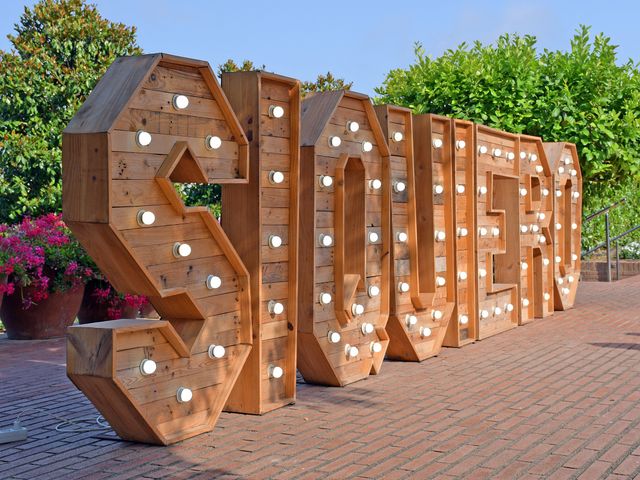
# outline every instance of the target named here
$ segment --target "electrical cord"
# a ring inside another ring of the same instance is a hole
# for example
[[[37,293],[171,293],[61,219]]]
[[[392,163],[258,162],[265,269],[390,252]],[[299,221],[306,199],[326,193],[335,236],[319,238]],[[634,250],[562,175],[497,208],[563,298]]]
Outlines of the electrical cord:
[[[63,433],[77,433],[95,431],[99,431],[111,428],[102,415],[98,415],[97,417],[84,417],[76,419],[70,419],[51,413],[39,408],[32,407],[24,410],[19,413],[14,423],[20,425],[20,419],[26,412],[36,412],[43,413],[50,417],[62,421],[55,426],[55,431]]]

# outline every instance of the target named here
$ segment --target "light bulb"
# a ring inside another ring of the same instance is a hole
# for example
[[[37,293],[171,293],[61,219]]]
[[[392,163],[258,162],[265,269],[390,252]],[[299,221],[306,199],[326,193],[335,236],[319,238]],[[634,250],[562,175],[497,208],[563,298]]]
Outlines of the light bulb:
[[[326,292],[322,292],[319,296],[319,303],[322,305],[327,305],[331,303],[332,299],[332,297],[330,293]]]
[[[481,195],[485,195],[486,194],[488,190],[486,186],[480,186],[478,189],[478,193]]]
[[[145,376],[155,373],[157,366],[155,361],[150,359],[143,359],[140,364],[139,367],[141,374]]]
[[[531,153],[529,158],[531,162],[533,162],[537,161],[538,157],[535,153]]]
[[[572,160],[571,157],[567,156],[564,159],[564,164],[567,165],[571,164]]]
[[[145,210],[139,210],[137,214],[137,221],[140,226],[148,226],[152,225],[155,221],[155,215],[153,212]]]
[[[223,345],[219,345],[211,344],[208,348],[208,356],[213,359],[220,359],[224,357],[225,356],[226,350],[224,346]]]
[[[559,277],[556,281],[558,285],[562,285],[564,282],[563,278]]]
[[[370,343],[370,350],[372,354],[380,353],[382,350],[382,344],[379,342],[375,341]]]
[[[417,324],[418,320],[417,316],[413,315],[408,315],[406,319],[406,323],[408,327],[411,327]]]
[[[433,188],[435,194],[442,194],[444,191],[444,186],[440,184],[436,184]]]
[[[561,230],[562,226],[562,224],[560,223],[556,223],[555,226],[556,230]]]
[[[468,315],[464,314],[460,314],[462,315],[459,315],[459,323],[462,325],[467,325],[469,320]]]
[[[575,278],[571,275],[570,274],[567,278],[567,280],[569,283],[573,283],[574,279]]]
[[[437,276],[436,279],[436,285],[440,287],[444,286],[446,284],[446,280],[445,278],[441,276]]]
[[[434,320],[438,320],[442,319],[443,315],[443,312],[439,310],[433,310],[431,315]]]
[[[402,293],[405,293],[409,291],[410,289],[410,287],[408,283],[406,282],[399,282],[398,287],[398,291]]]
[[[268,304],[268,309],[271,314],[278,315],[282,314],[284,311],[284,306],[282,303],[272,300],[270,300]]]
[[[173,247],[173,255],[177,258],[181,258],[189,256],[191,253],[191,248],[189,244],[185,243],[176,242]]]
[[[336,148],[340,146],[342,142],[340,137],[336,136],[330,136],[328,141],[329,141],[330,148],[331,147]]]
[[[548,266],[550,262],[548,258],[544,258],[543,260],[543,264],[544,266]]]
[[[187,96],[183,95],[174,95],[172,101],[173,107],[178,110],[186,109],[187,108],[189,104],[189,100]]]
[[[369,243],[375,244],[374,243],[378,242],[379,238],[379,234],[373,231],[369,233],[368,237]]]
[[[421,337],[426,338],[431,336],[432,332],[431,328],[427,327],[421,327],[420,329],[420,333]]]
[[[464,237],[468,235],[468,229],[464,227],[460,227],[457,229],[457,233],[459,237]]]
[[[572,261],[574,261],[578,260],[578,255],[576,254],[572,254],[571,257]]]
[[[395,181],[393,185],[393,188],[395,192],[399,193],[404,192],[406,188],[406,184],[404,182],[400,181]]]
[[[284,109],[282,106],[276,105],[270,105],[269,108],[268,112],[270,117],[275,118],[280,118],[284,116]]]
[[[544,234],[541,234],[538,239],[539,243],[541,244],[545,244],[546,242],[546,238]]]
[[[489,313],[488,311],[483,309],[483,310],[480,311],[480,317],[484,319],[487,319],[489,317]]]
[[[458,184],[456,187],[456,193],[460,195],[464,194],[466,189],[464,184]]]
[[[268,241],[270,248],[278,248],[283,244],[282,239],[280,236],[276,235],[270,235]]]
[[[578,225],[575,223],[572,223],[571,227],[574,231],[575,230],[578,228]]]
[[[550,192],[549,191],[547,188],[543,188],[542,191],[543,196],[548,196]]]
[[[325,234],[320,234],[318,238],[319,238],[319,245],[323,247],[329,247],[333,245],[333,239],[331,235]]]
[[[468,277],[466,272],[462,271],[461,270],[458,274],[458,279],[461,281],[465,281],[467,278]]]
[[[269,174],[269,179],[270,183],[275,184],[281,184],[284,180],[284,175],[282,172],[278,171],[271,171]]]
[[[526,225],[521,225],[520,228],[521,233],[527,233],[528,231],[528,226]]]
[[[519,155],[521,160],[523,160],[527,158],[527,153],[525,151],[521,151]]]
[[[536,165],[535,170],[538,174],[539,174],[543,173],[544,169],[545,168],[541,165]]]
[[[333,183],[333,179],[331,176],[325,175],[321,175],[319,178],[320,185],[323,187],[331,187]]]
[[[497,148],[494,148],[492,151],[492,156],[495,157],[500,157],[502,153],[501,149]]]
[[[511,152],[508,152],[507,155],[507,159],[510,160],[514,160],[515,158],[515,153]]]
[[[345,354],[350,358],[354,358],[358,356],[359,352],[358,348],[356,346],[352,346],[348,344],[345,347]]]
[[[494,316],[497,316],[501,314],[502,313],[502,309],[500,307],[496,306],[495,306],[493,310]]]
[[[528,269],[528,265],[527,262],[521,262],[521,268],[522,270],[526,270]]]
[[[541,221],[545,219],[546,217],[545,213],[544,213],[541,212],[537,214],[537,219]]]
[[[572,193],[572,197],[575,199],[579,198],[580,194],[578,191],[576,191]]]
[[[327,335],[327,340],[328,338],[329,343],[336,344],[334,343],[339,343],[341,339],[341,335],[339,332],[330,330]]]
[[[364,152],[368,152],[372,151],[373,147],[373,146],[372,142],[368,141],[363,141],[362,144],[362,151]]]
[[[500,230],[499,228],[494,226],[493,228],[492,226],[492,234],[494,237],[498,237],[500,234]]]
[[[210,135],[206,137],[205,142],[205,147],[209,150],[214,150],[219,149],[222,145],[222,141],[220,137]]]
[[[399,142],[403,140],[404,136],[402,132],[398,131],[395,131],[392,136],[392,140],[395,142]]]
[[[193,393],[192,392],[189,388],[181,387],[177,390],[176,396],[179,403],[187,403],[191,401],[193,397]]]
[[[522,304],[524,307],[528,307],[530,303],[528,299],[527,298],[523,298],[522,300]]]
[[[368,288],[368,296],[371,297],[375,297],[379,295],[380,293],[380,288],[376,285],[370,285]]]
[[[466,142],[463,140],[457,140],[456,143],[456,149],[461,150],[459,149],[464,149],[466,146]]]
[[[346,127],[347,132],[349,132],[354,133],[358,131],[360,127],[358,122],[354,121],[348,121]]]
[[[520,195],[521,197],[525,197],[527,194],[528,193],[526,188],[521,188],[520,191]]]
[[[269,378],[278,379],[279,379],[283,376],[284,372],[283,368],[282,367],[271,364],[268,367],[268,374]]]
[[[373,179],[369,181],[369,185],[371,189],[376,190],[380,189],[382,185],[382,183],[380,179]]]
[[[482,145],[478,147],[478,150],[480,154],[485,154],[489,151],[488,150],[487,146],[483,145]]]
[[[546,301],[550,300],[551,297],[549,293],[547,292],[545,292],[543,296],[544,300]]]
[[[151,134],[145,131],[141,130],[139,130],[136,134],[136,142],[140,147],[144,147],[148,146],[151,142],[152,138]]]
[[[408,236],[406,232],[398,232],[397,235],[397,239],[398,241],[403,243],[407,241],[408,240]]]
[[[436,231],[435,234],[435,240],[441,242],[445,240],[446,238],[446,233],[443,231]]]
[[[208,275],[206,281],[206,287],[209,289],[217,289],[221,286],[222,282],[220,277],[213,275]]]
[[[556,256],[555,259],[555,263],[561,263],[561,258],[560,256]]]
[[[482,278],[483,278],[487,276],[487,272],[486,269],[482,268],[481,267],[478,271],[479,277]]]
[[[512,312],[514,309],[514,305],[510,303],[506,303],[504,307],[505,311],[510,312]]]
[[[570,289],[566,287],[562,289],[562,293],[565,295],[568,295],[570,293]]]
[[[437,138],[435,139],[433,139],[432,144],[435,149],[438,149],[442,147],[443,143],[443,142],[441,139]]]
[[[563,174],[565,170],[566,169],[562,166],[561,165],[558,169],[558,173],[561,174]]]
[[[361,331],[363,335],[371,334],[374,332],[375,328],[373,324],[369,323],[363,323],[361,326]]]
[[[539,230],[539,226],[535,224],[533,224],[530,226],[530,230],[535,233],[537,233]]]
[[[352,306],[352,314],[357,315],[362,315],[364,312],[364,306],[361,304],[354,303]]]

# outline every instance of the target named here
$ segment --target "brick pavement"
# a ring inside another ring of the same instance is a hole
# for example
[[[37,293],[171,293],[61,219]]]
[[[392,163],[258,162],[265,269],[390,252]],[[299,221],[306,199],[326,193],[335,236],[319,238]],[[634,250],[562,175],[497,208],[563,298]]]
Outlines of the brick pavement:
[[[440,356],[418,364],[386,362],[380,375],[341,389],[300,384],[297,404],[260,417],[224,413],[213,432],[170,447],[153,447],[119,441],[111,432],[61,433],[54,430],[58,421],[39,411],[25,414],[24,423],[29,429],[29,440],[0,446],[0,478],[33,479],[168,478],[172,479],[251,478],[303,479],[322,478],[508,478],[631,478],[640,476],[640,277],[633,277],[612,285],[593,283],[581,284],[576,308],[460,349],[445,349]],[[35,407],[51,414],[71,418],[96,417],[96,411],[65,377],[63,341],[17,342],[0,339],[0,425],[7,425],[22,410]]]

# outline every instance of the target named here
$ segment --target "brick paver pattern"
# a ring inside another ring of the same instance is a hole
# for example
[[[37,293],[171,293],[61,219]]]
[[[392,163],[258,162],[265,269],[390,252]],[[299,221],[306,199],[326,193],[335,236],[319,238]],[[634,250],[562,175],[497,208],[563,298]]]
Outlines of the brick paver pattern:
[[[280,479],[371,478],[633,478],[640,475],[640,276],[612,284],[582,283],[575,308],[460,349],[444,349],[441,354],[420,364],[385,362],[381,374],[341,389],[299,384],[298,403],[260,417],[223,413],[214,431],[169,447],[157,447],[119,441],[112,432],[60,433],[54,429],[59,422],[46,413],[69,418],[95,417],[98,413],[65,376],[64,341],[17,342],[0,339],[0,426],[9,425],[20,412],[30,407],[43,410],[24,414],[29,440],[0,446],[0,478],[32,479],[169,478],[276,478]]]

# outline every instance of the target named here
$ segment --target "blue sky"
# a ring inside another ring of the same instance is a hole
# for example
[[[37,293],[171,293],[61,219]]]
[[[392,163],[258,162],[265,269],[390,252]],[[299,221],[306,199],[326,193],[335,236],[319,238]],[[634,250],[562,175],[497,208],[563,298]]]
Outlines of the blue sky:
[[[464,41],[494,42],[500,34],[507,32],[536,35],[540,48],[567,49],[572,35],[580,23],[592,25],[595,32],[605,32],[618,45],[621,59],[640,60],[640,28],[636,25],[640,10],[637,1],[548,0],[510,1],[486,0],[426,1],[338,1],[322,0],[313,2],[185,0],[97,0],[97,4],[104,17],[138,27],[138,40],[145,52],[166,52],[210,61],[214,68],[228,58],[239,60],[250,59],[272,71],[304,80],[316,79],[317,74],[329,71],[354,82],[354,89],[371,95],[390,69],[409,66],[413,59],[413,43],[420,40],[428,54],[436,56]],[[32,5],[33,1],[3,0],[0,18],[0,50],[11,46],[5,36],[11,32],[25,5]]]

